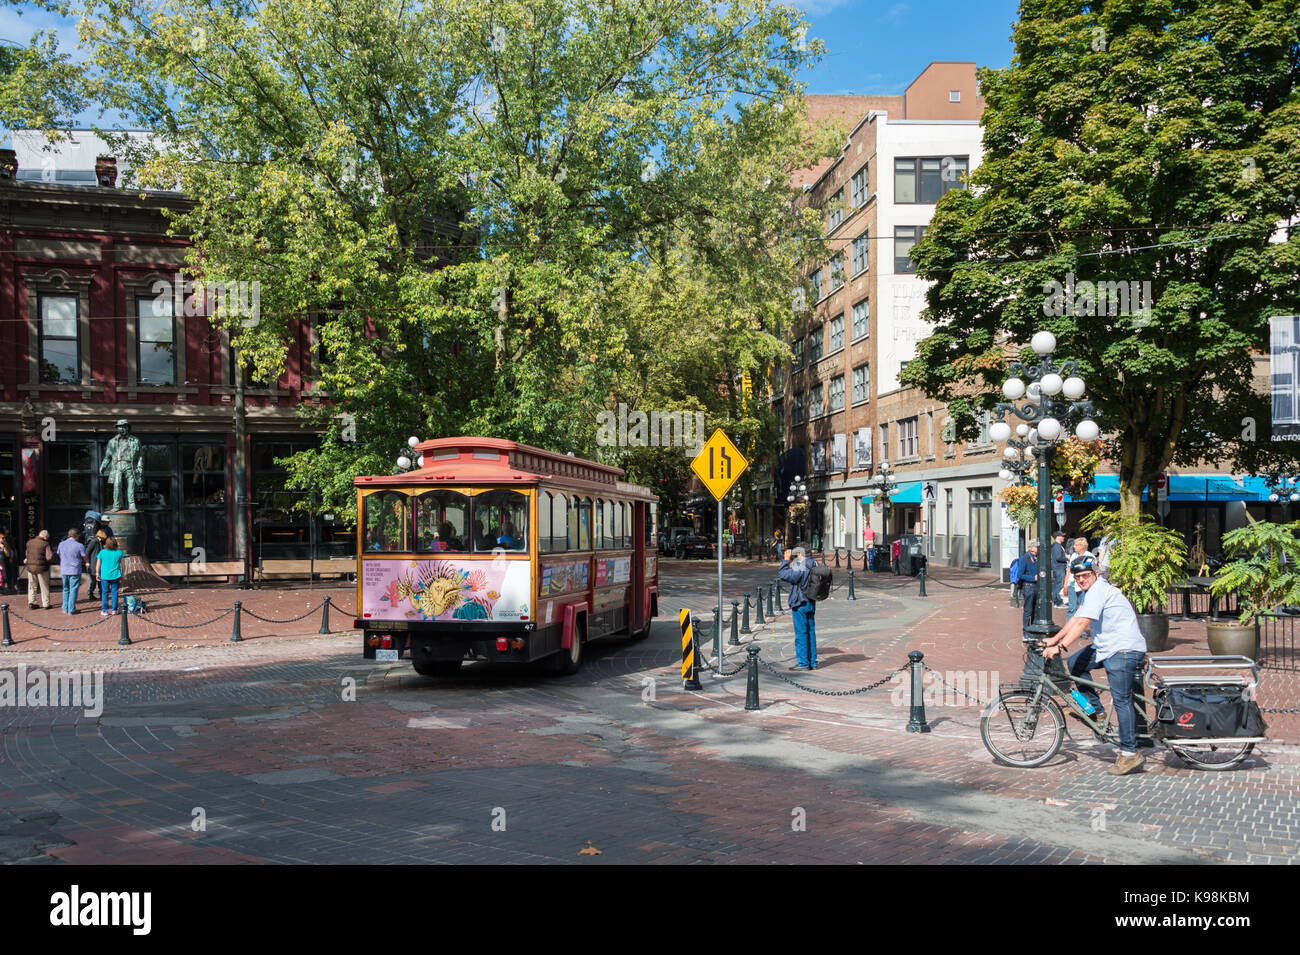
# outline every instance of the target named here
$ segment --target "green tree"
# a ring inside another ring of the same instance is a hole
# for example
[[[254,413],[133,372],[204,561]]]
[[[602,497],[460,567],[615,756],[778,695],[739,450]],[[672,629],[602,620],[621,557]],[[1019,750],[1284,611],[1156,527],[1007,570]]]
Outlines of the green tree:
[[[963,435],[972,433],[974,409],[993,406],[1006,371],[1008,342],[1025,342],[1041,327],[1057,335],[1058,357],[1077,358],[1104,432],[1113,432],[1124,512],[1137,511],[1143,488],[1170,464],[1228,457],[1253,461],[1269,435],[1243,430],[1243,417],[1261,413],[1260,395],[1252,388],[1252,356],[1267,349],[1269,315],[1293,313],[1300,302],[1300,232],[1279,243],[1274,236],[1300,193],[1299,0],[1103,3],[1025,0],[1013,34],[1017,54],[1008,70],[982,70],[984,156],[967,189],[947,193],[915,254],[919,274],[937,282],[929,291],[927,317],[935,327],[902,379],[952,403]]]
[[[72,124],[74,118],[87,104],[84,79],[81,67],[58,49],[57,37],[52,30],[36,31],[26,46],[10,45],[0,41],[0,128],[45,130],[55,135]],[[33,0],[0,0],[0,8],[6,9],[33,6],[57,12],[66,12],[63,4]]]
[[[349,475],[390,461],[406,435],[486,433],[580,453],[594,450],[596,412],[628,385],[637,329],[628,323],[645,305],[619,299],[614,289],[652,287],[641,279],[664,249],[748,267],[723,241],[790,199],[778,186],[750,196],[735,173],[740,157],[787,140],[802,103],[794,75],[820,48],[803,42],[796,11],[757,0],[731,4],[552,0],[380,2],[279,0],[256,4],[181,0],[162,11],[138,0],[91,0],[84,26],[106,78],[103,96],[166,138],[166,151],[138,157],[145,183],[179,183],[195,205],[178,213],[174,228],[193,237],[192,267],[212,281],[261,281],[262,314],[253,327],[234,316],[227,321],[260,376],[279,372],[294,318],[312,314],[327,357],[318,378],[334,404],[303,413],[328,431],[321,452],[299,455],[293,464],[296,486],[321,488],[329,505],[346,513]],[[774,236],[755,231],[746,250],[752,262]],[[356,418],[356,441],[345,441],[339,412]],[[741,280],[757,286],[764,274],[746,271]],[[671,335],[658,344],[670,354],[677,345]]]

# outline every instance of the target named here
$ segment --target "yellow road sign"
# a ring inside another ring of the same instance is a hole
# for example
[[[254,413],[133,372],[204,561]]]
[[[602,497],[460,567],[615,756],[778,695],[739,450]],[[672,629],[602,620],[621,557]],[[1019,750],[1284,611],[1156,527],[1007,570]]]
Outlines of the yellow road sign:
[[[698,456],[692,461],[691,468],[716,500],[721,501],[750,463],[722,431],[717,429]]]

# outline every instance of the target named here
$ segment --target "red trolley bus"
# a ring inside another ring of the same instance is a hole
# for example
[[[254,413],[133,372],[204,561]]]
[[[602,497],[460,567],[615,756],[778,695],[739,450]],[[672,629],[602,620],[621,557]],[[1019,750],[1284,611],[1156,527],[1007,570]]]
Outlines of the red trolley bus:
[[[425,441],[417,446],[425,466],[399,475],[362,476],[353,480],[358,494],[357,619],[366,658],[397,660],[406,654],[420,675],[454,674],[467,658],[524,663],[549,658],[553,670],[570,674],[580,667],[586,641],[626,631],[636,640],[645,637],[657,612],[657,497],[644,487],[622,482],[622,469],[505,440],[463,437]]]

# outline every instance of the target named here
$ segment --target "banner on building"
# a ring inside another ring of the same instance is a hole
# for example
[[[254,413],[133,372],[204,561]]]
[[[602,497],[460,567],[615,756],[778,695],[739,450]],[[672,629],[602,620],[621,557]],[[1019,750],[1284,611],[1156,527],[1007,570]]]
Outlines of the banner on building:
[[[859,469],[871,468],[872,464],[872,439],[870,426],[857,429],[854,453],[854,459]]]
[[[845,471],[847,468],[847,439],[845,434],[835,434],[833,438],[831,461],[831,469],[834,471]]]
[[[826,442],[823,440],[816,440],[813,444],[813,467],[812,469],[814,473],[824,473],[826,470]]]
[[[1273,441],[1300,441],[1300,316],[1278,316],[1270,319],[1270,380],[1272,400],[1272,426],[1271,437]]]

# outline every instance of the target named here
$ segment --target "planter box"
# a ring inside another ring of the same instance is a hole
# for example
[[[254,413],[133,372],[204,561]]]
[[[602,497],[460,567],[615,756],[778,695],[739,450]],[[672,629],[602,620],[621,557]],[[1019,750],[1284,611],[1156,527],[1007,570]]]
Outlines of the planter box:
[[[1169,619],[1167,614],[1163,613],[1153,614],[1136,614],[1139,629],[1146,641],[1148,654],[1162,652],[1168,648],[1169,628]]]
[[[1211,654],[1216,656],[1233,655],[1245,656],[1253,660],[1259,660],[1259,645],[1260,635],[1258,623],[1249,626],[1243,625],[1237,620],[1212,620],[1207,620],[1207,640]]]

